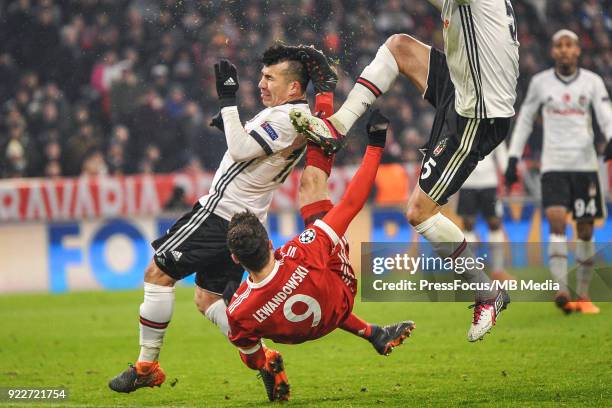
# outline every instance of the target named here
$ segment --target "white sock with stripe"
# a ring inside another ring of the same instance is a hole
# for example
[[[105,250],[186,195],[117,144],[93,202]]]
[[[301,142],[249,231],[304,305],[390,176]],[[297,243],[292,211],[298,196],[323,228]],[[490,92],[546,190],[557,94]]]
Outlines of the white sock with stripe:
[[[575,254],[577,266],[576,278],[577,282],[577,294],[582,298],[589,298],[589,288],[592,276],[593,268],[593,258],[595,254],[595,245],[593,240],[585,241],[578,239],[576,243],[576,249]]]
[[[560,285],[560,291],[567,292],[568,290],[568,281],[567,277],[568,273],[567,268],[568,263],[567,258],[568,249],[567,246],[567,240],[565,235],[555,234],[550,234],[548,247],[549,265],[553,279]]]
[[[144,282],[144,301],[140,306],[140,343],[141,349],[138,361],[146,361],[150,362],[157,361],[161,348],[167,327],[171,319],[173,311],[175,296],[175,287],[162,286]]]
[[[226,311],[227,308],[223,299],[220,299],[215,302],[206,310],[205,315],[208,319],[218,327],[223,335],[227,337],[229,336],[230,329]]]
[[[373,61],[364,69],[353,88],[350,92],[346,100],[338,111],[328,119],[341,134],[345,135],[353,125],[367,110],[375,101],[377,97],[387,92],[399,74],[399,69],[396,61],[393,55],[387,46],[384,43],[379,49]]]
[[[416,231],[429,241],[433,248],[440,257],[445,258],[449,257],[454,258],[475,258],[465,239],[464,235],[460,228],[449,219],[439,212],[433,216],[414,227]],[[468,283],[485,284],[491,285],[491,281],[483,270],[465,268],[465,272],[459,273]],[[480,290],[475,292],[478,299],[488,299],[492,298],[496,295],[496,291]]]

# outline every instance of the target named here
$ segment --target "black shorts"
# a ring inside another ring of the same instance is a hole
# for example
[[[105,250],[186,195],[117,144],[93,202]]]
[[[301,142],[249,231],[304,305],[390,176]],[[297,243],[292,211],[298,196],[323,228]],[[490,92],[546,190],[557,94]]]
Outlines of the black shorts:
[[[226,242],[229,221],[216,215],[206,212],[198,202],[189,213],[185,214],[161,237],[151,243],[155,250],[154,261],[159,268],[174,279],[180,280],[196,272],[196,284],[203,289],[221,295],[230,281],[240,283],[243,273],[243,268],[232,261]]]
[[[457,211],[458,215],[465,217],[474,217],[480,214],[486,218],[490,218],[494,217],[501,218],[503,214],[501,204],[497,199],[497,188],[484,188],[480,189],[474,188],[461,188],[459,191],[459,195]]]
[[[420,188],[434,201],[440,205],[445,204],[450,196],[456,193],[477,165],[478,161],[483,159],[505,139],[509,129],[510,118],[496,118],[488,119],[468,118],[458,115],[455,110],[455,88],[451,80],[444,54],[432,47],[430,54],[429,70],[426,91],[424,97],[436,108],[436,112],[429,141],[425,149],[425,156],[422,163],[419,181]]]
[[[562,206],[571,211],[575,220],[580,221],[588,221],[598,218],[606,218],[606,209],[597,172],[545,172],[541,178],[542,200],[543,209],[553,206]]]

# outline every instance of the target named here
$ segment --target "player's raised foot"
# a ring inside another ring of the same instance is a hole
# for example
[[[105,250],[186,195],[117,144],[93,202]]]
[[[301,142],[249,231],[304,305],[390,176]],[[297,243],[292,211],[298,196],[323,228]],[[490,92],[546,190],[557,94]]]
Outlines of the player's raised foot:
[[[574,312],[576,307],[575,302],[571,302],[571,299],[569,293],[564,291],[559,291],[555,296],[554,300],[556,307],[560,309],[566,315]]]
[[[495,297],[484,301],[478,301],[469,307],[474,309],[472,323],[467,335],[468,341],[473,342],[478,340],[482,340],[485,335],[489,332],[496,323],[500,313],[508,307],[506,306],[510,303],[510,299],[505,290],[499,290]]]
[[[165,374],[158,362],[137,362],[136,365],[129,364],[129,368],[119,374],[109,381],[109,386],[113,391],[125,393],[129,393],[134,391],[139,388],[146,387],[159,387],[165,380]]]
[[[372,333],[368,339],[379,354],[387,356],[392,352],[394,348],[402,344],[406,338],[410,337],[412,330],[414,330],[416,326],[413,321],[404,321],[402,322],[381,327],[372,324]]]
[[[331,155],[337,152],[342,146],[342,141],[343,137],[327,119],[322,119],[300,110],[296,109],[292,109],[289,113],[290,120],[296,131],[304,135],[307,140],[321,147],[326,155]]]
[[[279,352],[271,349],[265,349],[266,359],[266,363],[264,368],[260,369],[260,375],[265,387],[269,401],[288,401],[290,396],[290,387],[284,368],[283,358]]]
[[[577,301],[573,302],[574,306],[574,310],[583,314],[596,314],[600,313],[600,308],[593,304],[592,301],[587,298],[579,298]]]

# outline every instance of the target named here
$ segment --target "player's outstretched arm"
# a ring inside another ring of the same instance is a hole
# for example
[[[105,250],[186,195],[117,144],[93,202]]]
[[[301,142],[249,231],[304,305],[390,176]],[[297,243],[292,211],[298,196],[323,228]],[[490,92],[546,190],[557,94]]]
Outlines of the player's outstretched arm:
[[[343,236],[350,223],[359,212],[367,200],[375,180],[378,168],[384,149],[386,138],[386,133],[389,123],[388,119],[381,114],[377,109],[371,113],[367,126],[368,144],[362,162],[339,203],[333,207],[330,211],[322,220],[331,227],[338,236]]]
[[[224,131],[228,147],[228,151],[233,160],[237,162],[249,160],[266,154],[259,143],[245,131],[239,117],[236,94],[239,88],[238,76],[236,67],[227,60],[222,60],[214,66],[217,92],[221,109],[222,122],[218,117],[212,119],[211,125]]]

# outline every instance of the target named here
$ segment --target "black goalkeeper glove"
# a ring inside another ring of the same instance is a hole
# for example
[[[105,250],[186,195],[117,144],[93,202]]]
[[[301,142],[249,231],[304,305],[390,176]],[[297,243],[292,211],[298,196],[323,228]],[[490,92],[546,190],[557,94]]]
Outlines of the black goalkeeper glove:
[[[216,88],[220,103],[221,108],[229,106],[236,106],[236,94],[239,88],[238,76],[236,67],[227,60],[221,60],[220,62],[214,65],[214,69],[216,82]]]
[[[224,128],[224,124],[221,112],[218,112],[211,120],[211,121],[208,126],[214,127],[220,130],[221,132],[225,133]]]
[[[382,115],[378,109],[374,109],[370,115],[368,122],[366,126],[368,138],[368,145],[373,146],[384,148],[385,147],[386,137],[387,130],[389,126],[389,120],[383,115]]]
[[[604,160],[604,161],[608,161],[612,160],[612,138],[607,144],[604,150],[603,156]]]
[[[510,157],[508,161],[507,168],[505,174],[505,184],[507,188],[509,188],[518,181],[517,164],[518,166],[518,158],[514,157]]]

